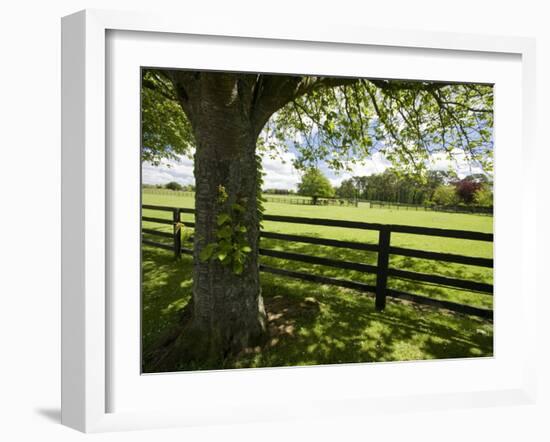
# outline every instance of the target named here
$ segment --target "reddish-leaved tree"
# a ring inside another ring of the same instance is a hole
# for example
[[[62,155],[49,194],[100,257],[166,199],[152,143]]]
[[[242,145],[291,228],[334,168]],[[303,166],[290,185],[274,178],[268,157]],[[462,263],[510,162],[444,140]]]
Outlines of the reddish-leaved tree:
[[[457,181],[454,183],[456,190],[456,192],[462,202],[468,204],[473,203],[476,192],[480,190],[482,186],[482,183],[468,178],[464,178],[464,179]]]

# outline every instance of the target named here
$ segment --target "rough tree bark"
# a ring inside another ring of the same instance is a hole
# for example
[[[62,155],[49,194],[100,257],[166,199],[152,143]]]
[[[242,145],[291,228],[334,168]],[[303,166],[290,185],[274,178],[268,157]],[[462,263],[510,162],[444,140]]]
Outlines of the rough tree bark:
[[[193,283],[193,326],[200,332],[202,345],[209,347],[208,354],[212,357],[238,351],[246,347],[258,344],[266,333],[266,317],[260,292],[258,255],[259,227],[257,203],[258,174],[255,155],[256,138],[246,113],[236,105],[228,106],[208,101],[201,106],[201,116],[196,131],[195,178],[196,182],[195,211],[194,278]],[[220,212],[219,195],[219,186],[223,186],[228,196],[224,208],[238,201],[244,201],[243,223],[247,229],[246,235],[248,244],[252,250],[247,256],[242,274],[235,274],[230,266],[224,266],[216,258],[203,263],[198,257],[207,244],[215,242],[216,218]]]

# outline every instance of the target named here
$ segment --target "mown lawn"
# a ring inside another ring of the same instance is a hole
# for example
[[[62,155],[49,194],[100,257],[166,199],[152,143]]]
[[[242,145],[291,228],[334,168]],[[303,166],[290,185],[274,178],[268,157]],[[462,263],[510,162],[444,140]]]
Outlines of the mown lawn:
[[[350,290],[314,284],[262,273],[262,290],[270,319],[271,339],[265,349],[253,349],[225,362],[225,367],[250,367],[428,359],[485,356],[492,356],[493,323],[479,319],[390,300],[384,312],[375,312],[373,297]],[[153,346],[158,337],[177,324],[179,311],[189,300],[191,293],[191,260],[187,256],[176,262],[170,252],[144,246],[143,251],[143,351]],[[265,212],[272,214],[327,218],[491,232],[493,218],[489,216],[403,210],[370,209],[366,203],[356,207],[322,207],[267,203]],[[391,245],[483,257],[492,257],[492,243],[400,234],[393,234]],[[492,283],[492,269],[403,257],[392,257],[390,266],[398,268]],[[391,288],[492,309],[492,296],[423,284],[393,278],[388,282]],[[264,222],[264,230],[372,243],[377,243],[377,232],[328,227]],[[262,247],[376,264],[376,253],[336,249],[328,247],[263,239]],[[263,263],[290,269],[373,283],[374,276],[358,272],[262,257]],[[175,195],[162,195],[143,192],[143,203],[180,207],[193,207],[193,198]],[[144,211],[148,216],[169,217],[169,213]],[[166,229],[171,227],[144,223],[147,228]],[[182,214],[182,219],[191,221],[192,216]],[[194,369],[202,367],[175,367],[175,369]]]

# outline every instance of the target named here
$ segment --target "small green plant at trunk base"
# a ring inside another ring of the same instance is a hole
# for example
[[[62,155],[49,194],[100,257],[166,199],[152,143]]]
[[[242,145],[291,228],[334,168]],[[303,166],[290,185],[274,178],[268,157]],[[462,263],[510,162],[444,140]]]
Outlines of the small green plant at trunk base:
[[[240,275],[244,269],[247,256],[252,250],[248,242],[246,234],[247,232],[243,217],[245,210],[246,198],[239,198],[237,202],[233,203],[224,211],[219,212],[216,219],[217,229],[215,233],[216,241],[208,244],[201,252],[199,257],[202,262],[214,259],[219,260],[223,266],[231,266],[233,273]],[[224,187],[220,185],[218,188],[218,202],[222,207],[227,203],[228,196]]]

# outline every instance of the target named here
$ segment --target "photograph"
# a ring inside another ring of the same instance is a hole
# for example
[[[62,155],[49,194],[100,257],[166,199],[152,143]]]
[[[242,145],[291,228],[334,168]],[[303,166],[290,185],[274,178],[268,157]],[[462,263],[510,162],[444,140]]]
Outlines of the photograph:
[[[275,367],[287,367],[493,357],[493,196],[495,180],[493,126],[494,84],[387,78],[334,77],[317,74],[191,70],[142,66],[140,94],[141,209],[135,216],[141,218],[141,245],[141,374]]]

